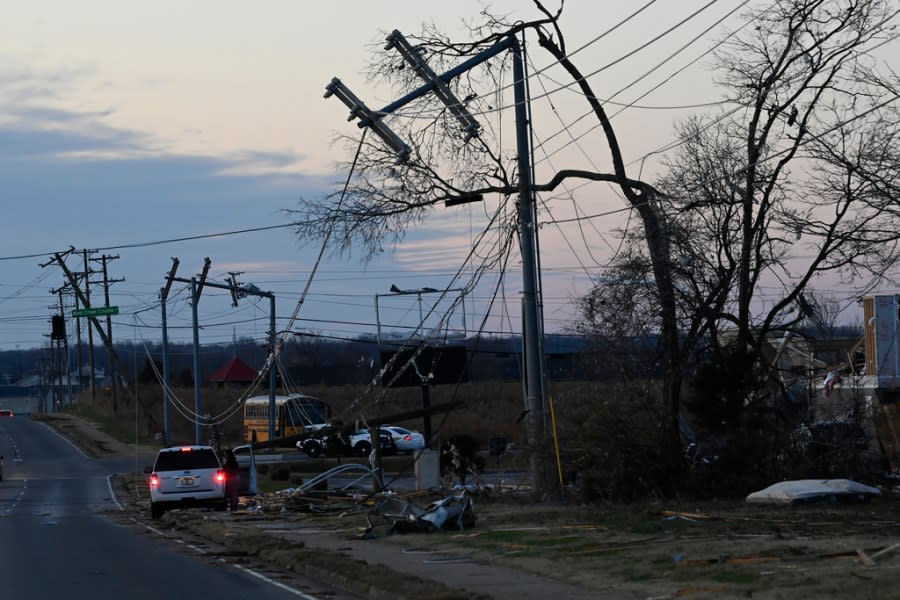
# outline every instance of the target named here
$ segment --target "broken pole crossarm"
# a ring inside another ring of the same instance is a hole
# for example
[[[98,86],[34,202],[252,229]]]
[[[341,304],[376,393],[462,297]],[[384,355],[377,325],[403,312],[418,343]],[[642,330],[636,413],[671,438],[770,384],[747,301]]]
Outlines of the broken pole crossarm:
[[[339,98],[351,111],[347,121],[360,118],[360,127],[369,127],[396,153],[398,162],[403,163],[407,161],[411,153],[409,146],[402,141],[382,120],[380,115],[376,115],[337,78],[333,78],[326,88],[325,99],[333,95]]]
[[[399,30],[394,30],[387,38],[386,50],[393,48],[398,51],[420,77],[433,87],[434,93],[448,108],[459,121],[466,134],[466,140],[478,135],[479,124],[452,92],[446,82],[441,79],[429,66],[418,49],[412,47]]]
[[[514,37],[510,36],[490,47],[439,76],[439,80],[446,83],[465,72],[512,47],[518,43]],[[425,95],[433,90],[433,85],[425,84],[382,108],[378,113],[381,117],[391,114],[411,101]],[[364,126],[360,122],[360,127]]]

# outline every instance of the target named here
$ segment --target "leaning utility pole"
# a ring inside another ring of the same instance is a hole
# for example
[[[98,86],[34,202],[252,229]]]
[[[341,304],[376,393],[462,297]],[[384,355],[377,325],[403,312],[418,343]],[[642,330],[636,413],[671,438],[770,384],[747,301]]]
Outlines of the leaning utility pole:
[[[170,396],[170,371],[168,351],[167,320],[166,302],[180,261],[178,258],[172,257],[173,262],[171,270],[167,274],[167,280],[165,286],[161,288],[160,295],[162,335],[162,368],[163,390],[163,418],[164,444],[168,446],[171,439]]]
[[[195,404],[195,444],[201,444],[202,432],[201,414],[202,403],[201,392],[200,361],[198,307],[200,296],[207,278],[211,262],[208,256],[204,260],[204,265],[199,280],[195,277],[190,278],[192,303],[193,357]]]
[[[336,77],[326,87],[325,97],[336,96],[351,110],[350,119],[359,118],[358,127],[368,127],[396,152],[399,163],[408,160],[411,150],[383,121],[384,117],[398,110],[411,101],[430,93],[437,95],[461,124],[468,137],[478,136],[478,125],[465,109],[465,105],[453,96],[447,84],[456,77],[507,50],[513,54],[513,77],[519,181],[518,186],[519,240],[523,266],[522,328],[525,363],[523,389],[527,405],[527,427],[528,443],[532,446],[531,473],[535,492],[540,495],[547,489],[541,447],[544,441],[545,399],[542,316],[540,294],[540,276],[537,255],[537,230],[534,220],[535,202],[531,171],[528,101],[523,50],[515,36],[510,35],[441,75],[434,74],[419,52],[408,43],[399,31],[395,30],[388,36],[386,49],[395,48],[426,83],[378,111],[372,111]]]

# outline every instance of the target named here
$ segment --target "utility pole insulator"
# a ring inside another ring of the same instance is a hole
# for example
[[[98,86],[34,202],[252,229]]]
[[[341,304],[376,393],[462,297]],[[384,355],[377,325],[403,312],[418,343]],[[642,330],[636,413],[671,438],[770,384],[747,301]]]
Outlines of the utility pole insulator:
[[[348,121],[358,118],[360,119],[359,127],[368,127],[386,143],[397,155],[397,163],[407,163],[412,150],[382,121],[382,116],[374,113],[337,78],[333,78],[326,88],[325,99],[333,95],[339,98],[350,110]]]
[[[413,48],[399,30],[395,30],[387,37],[385,50],[396,49],[410,65],[419,77],[432,86],[434,93],[447,107],[460,123],[466,135],[466,141],[478,135],[480,125],[468,111],[463,102],[457,99],[445,81],[432,70],[423,57],[420,49]]]

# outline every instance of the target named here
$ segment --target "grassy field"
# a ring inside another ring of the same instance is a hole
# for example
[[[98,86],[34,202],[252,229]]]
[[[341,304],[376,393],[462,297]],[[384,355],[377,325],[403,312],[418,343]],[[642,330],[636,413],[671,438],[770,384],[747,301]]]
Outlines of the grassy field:
[[[514,442],[522,440],[524,425],[521,419],[523,404],[520,385],[515,382],[490,382],[457,386],[434,386],[431,391],[431,404],[435,406],[461,400],[464,406],[451,412],[432,416],[432,424],[435,435],[439,440],[462,434],[469,435],[485,446],[492,437],[504,437]],[[88,392],[82,392],[73,410],[86,416],[125,440],[151,439],[162,430],[162,394],[159,386],[147,386],[127,393],[118,403],[117,410],[113,412],[111,395],[99,392],[93,401]],[[349,386],[314,386],[303,389],[304,393],[321,398],[332,408],[332,417],[344,422],[381,417],[421,408],[421,391],[417,388],[401,388],[388,390]],[[241,411],[228,414],[229,410],[241,396],[242,389],[208,387],[201,390],[203,412],[211,414],[218,423],[215,428],[205,428],[205,436],[211,438],[217,432],[225,445],[235,445],[242,442]],[[194,390],[187,388],[174,388],[173,393],[183,408],[171,408],[172,441],[193,441],[195,425],[182,414],[194,410]],[[566,401],[579,402],[586,384],[558,384],[557,403],[564,415]],[[423,419],[394,423],[422,431]]]

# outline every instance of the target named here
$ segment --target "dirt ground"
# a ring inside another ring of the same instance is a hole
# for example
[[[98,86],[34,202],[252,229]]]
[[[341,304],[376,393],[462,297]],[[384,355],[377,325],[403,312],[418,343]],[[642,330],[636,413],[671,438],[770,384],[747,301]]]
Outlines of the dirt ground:
[[[537,574],[593,592],[638,598],[900,598],[900,524],[897,497],[886,489],[882,497],[863,503],[760,507],[733,500],[713,502],[663,502],[639,505],[612,505],[532,504],[520,493],[498,493],[481,490],[471,493],[477,522],[469,530],[387,535],[391,522],[381,516],[367,517],[368,507],[346,497],[294,498],[287,502],[277,496],[246,500],[243,512],[223,514],[180,511],[169,513],[159,525],[187,531],[228,545],[233,550],[313,575],[335,578],[338,584],[375,597],[371,590],[382,589],[382,597],[394,597],[437,598],[485,597],[423,579],[417,573],[395,572],[343,560],[340,553],[312,547],[313,542],[295,542],[281,533],[296,528],[317,528],[340,537],[338,547],[351,548],[368,528],[366,544],[432,548],[449,555]],[[87,425],[67,417],[49,422],[94,454],[109,455],[111,444]],[[140,478],[131,473],[120,479],[120,493],[128,511],[137,518],[149,519],[145,493],[140,490]],[[410,501],[427,505],[428,497],[412,497]]]

